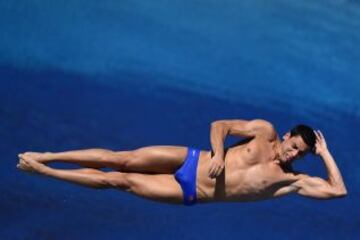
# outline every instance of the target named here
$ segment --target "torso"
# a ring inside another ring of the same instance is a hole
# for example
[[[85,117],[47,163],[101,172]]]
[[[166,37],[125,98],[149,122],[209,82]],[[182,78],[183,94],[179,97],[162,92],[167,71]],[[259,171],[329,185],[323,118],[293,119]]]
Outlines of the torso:
[[[279,165],[275,163],[275,153],[274,146],[275,142],[270,142],[260,138],[254,138],[246,143],[230,148],[225,155],[225,168],[223,174],[215,179],[209,178],[208,173],[211,156],[211,152],[205,151],[201,151],[197,173],[197,193],[199,202],[216,201],[252,201],[266,199],[272,197],[274,192],[281,187],[288,185],[294,181],[294,174],[285,172]]]

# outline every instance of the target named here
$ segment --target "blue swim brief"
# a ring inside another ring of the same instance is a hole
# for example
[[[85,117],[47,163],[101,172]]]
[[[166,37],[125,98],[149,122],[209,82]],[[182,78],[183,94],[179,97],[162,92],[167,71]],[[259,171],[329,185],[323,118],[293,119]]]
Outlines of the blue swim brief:
[[[197,168],[200,152],[201,151],[193,148],[188,148],[188,151],[187,156],[183,164],[175,173],[175,178],[180,185],[182,189],[183,193],[184,204],[187,205],[191,205],[195,204],[197,200],[196,187],[196,182]]]

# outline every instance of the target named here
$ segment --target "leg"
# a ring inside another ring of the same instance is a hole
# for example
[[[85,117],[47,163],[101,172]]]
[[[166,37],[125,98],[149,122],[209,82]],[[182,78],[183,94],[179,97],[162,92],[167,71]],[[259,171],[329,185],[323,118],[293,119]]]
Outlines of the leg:
[[[181,188],[175,179],[173,175],[167,174],[150,175],[134,173],[108,172],[103,172],[98,170],[92,169],[66,170],[62,170],[54,169],[33,160],[21,160],[17,167],[23,170],[38,173],[48,176],[84,186],[98,189],[115,188],[127,191],[135,194],[136,195],[156,201],[161,201],[171,203],[182,203],[183,196]]]
[[[175,179],[173,174],[159,174],[151,175],[147,174],[131,173],[125,173],[128,186],[128,191],[138,196],[149,199],[155,201],[177,204],[183,204],[183,193],[181,187]]]
[[[143,147],[133,151],[123,152],[116,152],[120,156],[124,154],[122,158],[117,158],[115,161],[119,164],[117,169],[121,171],[130,172],[145,173],[168,174],[173,174],[183,163],[187,155],[188,149],[187,147],[177,146],[150,146],[146,147]]]
[[[132,151],[120,151],[116,152],[104,149],[93,149],[70,151],[55,153],[42,153],[28,152],[23,154],[19,154],[19,157],[28,160],[32,159],[44,163],[55,161],[60,161],[64,162],[75,163],[85,167],[99,168],[108,167],[127,172],[154,173],[173,173],[181,166],[187,154],[187,148],[179,146],[148,146],[150,147],[145,147]]]
[[[112,164],[107,160],[112,159],[108,156],[115,153],[111,150],[95,148],[93,149],[77,150],[61,152],[56,153],[48,152],[44,153],[34,152],[26,152],[22,154],[18,154],[19,158],[30,159],[43,163],[55,162],[58,161],[70,163],[75,163],[81,166],[95,168],[100,168],[107,167]]]
[[[21,159],[17,167],[22,170],[43,175],[48,176],[67,181],[73,183],[89,187],[96,188],[105,188],[105,180],[104,176],[106,173],[102,171],[90,168],[86,168],[74,170],[66,170],[54,169],[47,166],[34,160],[29,160]]]

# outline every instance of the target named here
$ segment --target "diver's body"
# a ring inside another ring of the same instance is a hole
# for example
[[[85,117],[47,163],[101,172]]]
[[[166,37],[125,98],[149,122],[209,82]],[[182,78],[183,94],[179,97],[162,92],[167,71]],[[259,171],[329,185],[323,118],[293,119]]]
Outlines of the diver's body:
[[[253,201],[272,198],[295,192],[305,196],[323,199],[346,196],[346,189],[339,171],[333,158],[327,148],[325,140],[320,132],[316,132],[316,153],[322,157],[328,172],[328,180],[323,179],[293,172],[286,167],[294,160],[305,154],[310,149],[300,136],[290,137],[289,133],[284,136],[284,141],[281,141],[270,123],[263,120],[223,120],[214,122],[211,126],[211,139],[212,151],[199,151],[198,156],[191,158],[191,150],[186,147],[176,146],[150,146],[131,151],[114,152],[102,149],[94,149],[64,152],[60,153],[29,153],[19,154],[20,160],[18,167],[23,170],[35,172],[85,186],[96,188],[116,188],[131,192],[139,196],[154,200],[172,203],[186,203],[185,195],[186,189],[190,191],[191,200],[190,204],[197,202],[238,201]],[[45,164],[52,161],[59,161],[75,163],[88,168],[76,170],[62,170],[50,168]],[[245,137],[248,140],[224,151],[224,140],[227,134]],[[178,174],[179,169],[186,167],[185,162],[191,163],[195,158],[197,162],[187,169],[182,169],[184,176]],[[98,169],[103,167],[110,167],[119,171],[103,172]],[[195,170],[194,180],[190,180],[185,174]],[[191,195],[192,185],[195,196]]]

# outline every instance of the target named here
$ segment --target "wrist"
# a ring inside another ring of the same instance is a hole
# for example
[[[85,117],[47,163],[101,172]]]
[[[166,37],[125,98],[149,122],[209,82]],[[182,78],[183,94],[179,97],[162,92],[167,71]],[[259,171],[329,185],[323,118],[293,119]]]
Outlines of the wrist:
[[[329,155],[330,153],[328,149],[325,149],[319,153],[319,156],[323,157],[323,158]]]
[[[213,158],[214,157],[218,157],[222,158],[224,154],[223,151],[218,151],[220,150],[216,151],[212,151]]]

